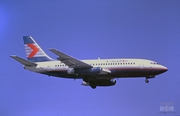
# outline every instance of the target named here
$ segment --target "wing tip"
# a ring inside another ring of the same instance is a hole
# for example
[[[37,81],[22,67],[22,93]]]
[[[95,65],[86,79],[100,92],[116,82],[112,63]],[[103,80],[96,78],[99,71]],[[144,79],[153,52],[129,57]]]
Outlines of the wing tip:
[[[57,51],[57,50],[53,48],[49,48],[50,51]]]
[[[13,58],[17,57],[17,55],[10,55],[11,58]]]

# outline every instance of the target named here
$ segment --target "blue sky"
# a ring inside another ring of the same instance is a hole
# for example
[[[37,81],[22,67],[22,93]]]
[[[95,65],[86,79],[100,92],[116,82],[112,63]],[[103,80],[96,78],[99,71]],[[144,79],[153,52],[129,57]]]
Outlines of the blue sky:
[[[5,0],[0,2],[0,48],[1,52],[0,59],[1,68],[0,77],[0,115],[5,116],[37,116],[41,115],[46,116],[67,116],[71,115],[78,116],[98,116],[100,115],[107,116],[111,115],[116,116],[123,115],[130,116],[134,115],[159,116],[159,111],[160,103],[165,102],[173,102],[176,114],[180,113],[180,92],[178,88],[180,88],[179,66],[180,66],[179,60],[180,56],[179,46],[180,38],[180,0],[139,0],[135,1],[131,0],[90,0],[79,0],[75,1],[71,0],[58,1],[60,0],[44,1],[24,1],[20,0],[16,1]],[[109,87],[99,87],[94,90],[89,87],[85,87],[81,85],[82,80],[73,80],[46,76],[24,70],[21,65],[8,56],[14,54],[24,58],[26,57],[22,38],[25,35],[31,35],[35,39],[48,55],[54,58],[58,58],[47,49],[50,48],[55,48],[76,58],[81,59],[114,58],[143,58],[156,61],[166,66],[169,70],[165,73],[153,79],[147,84],[144,82],[145,78],[120,78],[115,86]]]

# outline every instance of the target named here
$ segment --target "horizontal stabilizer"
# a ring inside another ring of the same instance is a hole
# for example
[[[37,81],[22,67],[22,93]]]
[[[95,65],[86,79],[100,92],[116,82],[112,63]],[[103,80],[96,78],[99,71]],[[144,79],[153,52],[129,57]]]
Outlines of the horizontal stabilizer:
[[[38,64],[35,63],[24,59],[14,55],[9,56],[14,59],[20,63],[26,66],[36,66]]]

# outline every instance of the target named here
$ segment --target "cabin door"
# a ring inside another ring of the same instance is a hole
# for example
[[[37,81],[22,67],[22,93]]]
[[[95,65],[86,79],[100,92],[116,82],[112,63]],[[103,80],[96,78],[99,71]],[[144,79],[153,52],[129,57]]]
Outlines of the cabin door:
[[[140,64],[139,67],[140,69],[144,69],[144,64]]]

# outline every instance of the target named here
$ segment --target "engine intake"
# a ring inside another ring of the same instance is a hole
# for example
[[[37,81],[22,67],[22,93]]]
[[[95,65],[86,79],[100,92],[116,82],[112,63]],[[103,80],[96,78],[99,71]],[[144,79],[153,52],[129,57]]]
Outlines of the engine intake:
[[[69,68],[67,71],[68,74],[75,74],[74,68]]]

